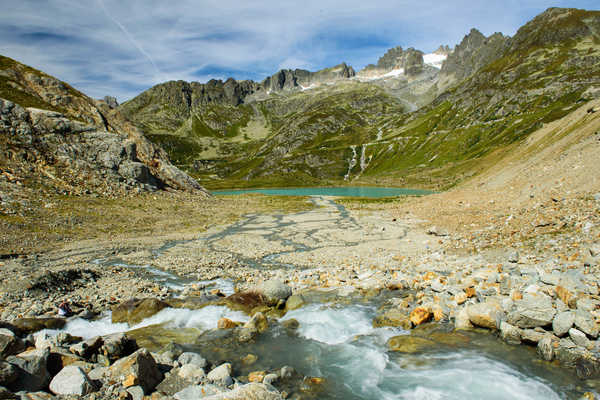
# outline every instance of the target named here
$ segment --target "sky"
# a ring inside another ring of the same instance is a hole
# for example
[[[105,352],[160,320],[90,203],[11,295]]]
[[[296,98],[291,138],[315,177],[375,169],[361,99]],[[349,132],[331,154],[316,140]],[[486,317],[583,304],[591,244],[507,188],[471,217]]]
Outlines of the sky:
[[[519,27],[549,7],[567,7],[599,9],[598,0],[545,1],[539,0],[425,0],[416,1],[396,0],[301,0],[194,0],[0,0],[0,53],[36,68],[67,82],[92,97],[100,98],[110,94],[122,102],[161,82],[179,80],[206,82],[211,79],[251,79],[259,81],[283,68],[316,70],[346,62],[358,71],[367,64],[373,63],[392,46],[413,47],[428,53],[445,44],[455,46],[473,27],[488,35],[498,31],[512,36]]]

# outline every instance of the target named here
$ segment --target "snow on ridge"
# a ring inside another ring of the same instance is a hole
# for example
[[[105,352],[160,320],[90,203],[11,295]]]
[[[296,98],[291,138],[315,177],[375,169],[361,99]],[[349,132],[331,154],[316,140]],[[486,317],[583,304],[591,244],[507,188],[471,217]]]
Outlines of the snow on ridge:
[[[425,64],[430,65],[436,68],[441,69],[443,62],[447,59],[447,55],[442,55],[434,53],[429,53],[431,54],[424,54],[423,59]]]
[[[404,69],[402,68],[398,68],[400,69],[395,69],[383,75],[382,77],[394,77],[399,76],[404,74]]]

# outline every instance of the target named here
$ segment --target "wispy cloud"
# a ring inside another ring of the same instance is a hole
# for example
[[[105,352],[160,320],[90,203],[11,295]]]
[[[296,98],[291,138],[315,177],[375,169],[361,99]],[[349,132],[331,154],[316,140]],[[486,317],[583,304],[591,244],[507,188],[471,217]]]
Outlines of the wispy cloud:
[[[344,61],[358,69],[375,60],[388,48],[399,45],[430,51],[442,44],[455,45],[474,26],[487,35],[497,31],[512,35],[520,25],[550,6],[598,8],[597,0],[550,1],[546,0],[489,0],[483,1],[451,0],[444,2],[425,0],[418,2],[403,0],[347,0],[343,2],[328,0],[306,0],[300,3],[276,0],[241,2],[237,0],[180,0],[173,2],[150,0],[45,0],[19,0],[4,8],[0,16],[0,53],[36,67],[67,81],[91,96],[115,95],[122,101],[132,97],[148,87],[166,80],[177,79],[204,81],[213,78],[262,79],[282,68],[298,68],[317,69],[337,64]]]

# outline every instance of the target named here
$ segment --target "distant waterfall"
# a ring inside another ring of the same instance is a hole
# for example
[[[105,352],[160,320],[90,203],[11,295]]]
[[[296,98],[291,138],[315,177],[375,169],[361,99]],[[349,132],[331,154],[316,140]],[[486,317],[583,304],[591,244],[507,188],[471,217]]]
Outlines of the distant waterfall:
[[[357,162],[357,156],[356,147],[357,146],[353,145],[349,147],[351,147],[353,154],[352,158],[349,160],[349,164],[347,173],[344,177],[345,182],[346,181],[350,178],[351,170],[356,166]]]

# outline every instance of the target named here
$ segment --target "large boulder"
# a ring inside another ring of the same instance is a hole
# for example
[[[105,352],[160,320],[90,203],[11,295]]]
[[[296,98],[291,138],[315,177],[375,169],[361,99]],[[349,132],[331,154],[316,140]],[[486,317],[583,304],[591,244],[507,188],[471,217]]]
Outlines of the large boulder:
[[[123,333],[117,333],[102,337],[103,343],[100,349],[100,353],[106,357],[110,361],[118,359],[131,354],[138,349],[137,343],[132,339]]]
[[[51,392],[57,395],[73,395],[84,396],[94,391],[94,386],[92,382],[81,368],[76,366],[67,366],[60,371],[52,380],[50,383],[49,388]]]
[[[225,386],[227,386],[233,383],[231,376],[232,368],[231,364],[227,363],[224,363],[210,371],[207,376],[208,380],[213,383]]]
[[[521,300],[515,301],[511,310],[509,313],[507,322],[520,328],[527,328],[544,327],[552,324],[556,311],[553,307],[552,301],[550,297],[539,292],[537,293],[526,293]]]
[[[582,309],[578,309],[575,313],[574,324],[577,328],[586,334],[594,338],[598,338],[599,334],[599,327],[595,319],[591,313]]]
[[[48,362],[51,350],[47,348],[42,350],[32,350],[8,357],[6,361],[18,368],[18,378],[7,387],[15,392],[23,390],[30,392],[35,392],[47,388],[51,378],[50,372],[48,370]]]
[[[428,339],[420,337],[409,335],[401,335],[393,337],[388,340],[388,348],[392,351],[403,353],[407,353],[411,354],[420,352],[432,347],[435,343]]]
[[[575,313],[568,311],[564,311],[566,312],[561,312],[556,315],[552,323],[553,332],[556,336],[561,337],[565,336],[573,326],[575,319]]]
[[[142,321],[143,319],[151,317],[163,309],[169,307],[167,303],[155,298],[147,298],[143,299],[130,299],[112,308],[112,322],[115,323],[126,322],[132,325],[136,324]]]
[[[468,306],[467,309],[469,320],[473,325],[495,330],[499,327],[499,323],[502,315],[502,309],[500,304],[494,301],[490,300],[484,303],[479,303]]]
[[[62,318],[20,318],[13,321],[12,322],[19,330],[25,334],[34,333],[40,330],[45,329],[62,329],[67,321]]]
[[[237,387],[232,390],[205,397],[202,398],[205,400],[283,400],[282,395],[276,390],[272,386],[260,383],[251,383]]]
[[[267,301],[271,304],[277,304],[280,300],[284,301],[292,295],[292,289],[287,285],[281,281],[276,279],[272,279],[267,281],[262,284],[259,291],[266,297]]]
[[[8,356],[16,354],[24,350],[25,347],[21,339],[16,336],[13,332],[9,330],[4,328],[0,328],[0,357],[4,358]]]
[[[143,348],[130,355],[117,361],[110,367],[109,371],[112,378],[117,381],[122,383],[126,387],[139,385],[143,388],[145,393],[148,394],[160,383],[163,378],[163,374],[159,369],[153,357],[147,350]]]

